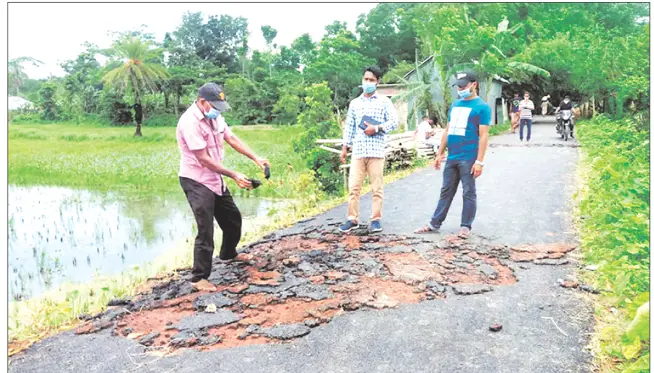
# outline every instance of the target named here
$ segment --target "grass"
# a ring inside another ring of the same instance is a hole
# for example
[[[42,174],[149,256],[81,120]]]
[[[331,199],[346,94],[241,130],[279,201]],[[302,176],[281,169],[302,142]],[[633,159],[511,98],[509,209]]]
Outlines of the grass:
[[[596,372],[649,372],[649,263],[650,259],[649,234],[649,131],[638,131],[639,125],[630,119],[613,121],[601,116],[593,120],[580,122],[577,130],[579,140],[582,145],[581,178],[584,182],[578,193],[580,201],[577,211],[583,252],[586,263],[599,266],[596,271],[585,271],[582,275],[585,281],[607,291],[600,296],[596,305],[597,332],[593,336],[591,344],[595,356]]]
[[[490,126],[489,133],[490,136],[494,136],[503,134],[507,132],[510,128],[510,122],[504,122],[506,123],[498,124]]]
[[[181,193],[177,177],[180,156],[177,148],[175,127],[143,127],[144,137],[138,138],[133,136],[133,128],[65,124],[10,124],[8,131],[8,183],[22,185],[54,185],[102,191],[108,190],[131,193]],[[232,180],[228,178],[228,185],[235,195],[248,195],[275,198],[293,198],[289,181],[299,176],[305,168],[304,162],[292,149],[291,141],[299,135],[300,128],[291,126],[252,126],[234,128],[234,132],[259,155],[271,160],[273,177],[259,188],[250,192],[239,190]],[[226,166],[255,178],[263,179],[262,173],[251,160],[237,153],[226,145]]]

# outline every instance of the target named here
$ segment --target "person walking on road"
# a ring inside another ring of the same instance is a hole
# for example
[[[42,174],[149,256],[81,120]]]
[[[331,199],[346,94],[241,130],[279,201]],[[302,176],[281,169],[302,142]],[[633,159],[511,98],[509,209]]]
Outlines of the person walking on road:
[[[385,96],[377,94],[376,90],[382,71],[376,65],[365,68],[362,82],[363,94],[351,101],[348,109],[344,132],[342,151],[340,157],[342,163],[346,163],[348,146],[352,151],[350,170],[347,222],[338,228],[341,232],[346,233],[359,227],[359,209],[360,193],[364,178],[369,175],[372,191],[372,214],[369,229],[371,233],[383,231],[381,225],[383,196],[383,179],[385,148],[385,136],[397,127],[398,121],[396,110],[390,99]]]
[[[218,84],[208,83],[199,88],[197,99],[180,118],[177,126],[176,135],[181,157],[179,176],[180,183],[195,217],[198,231],[195,241],[191,283],[198,283],[204,280],[207,286],[212,286],[206,280],[211,272],[214,247],[214,218],[223,232],[222,243],[219,257],[225,261],[237,258],[236,248],[241,238],[242,217],[225,183],[224,176],[232,178],[241,189],[252,189],[252,182],[243,174],[226,168],[222,163],[225,155],[224,146],[225,142],[237,151],[251,159],[262,169],[270,165],[268,160],[259,157],[231,131],[221,113],[229,109],[223,89]]]
[[[448,148],[448,154],[443,173],[443,183],[438,203],[436,209],[427,225],[414,231],[414,233],[424,233],[438,231],[446,218],[460,181],[463,186],[463,208],[458,236],[466,240],[470,235],[477,208],[476,186],[475,181],[483,172],[485,154],[488,146],[489,129],[491,117],[491,107],[477,95],[478,84],[476,74],[471,71],[456,74],[459,99],[452,104],[448,117],[448,123],[442,138],[440,147],[434,163],[435,169],[440,170],[442,163],[445,148]]]
[[[548,112],[549,102],[550,95],[546,95],[540,100],[542,101],[541,106],[541,114],[543,118],[547,115]]]
[[[519,124],[520,116],[520,112],[519,105],[521,100],[518,93],[516,91],[513,98],[510,102],[510,107],[511,129],[511,133],[516,133]]]
[[[520,110],[520,141],[523,141],[523,132],[524,126],[528,126],[527,137],[527,141],[529,142],[531,138],[532,120],[532,112],[534,109],[534,103],[530,100],[530,96],[529,92],[524,92],[524,99],[520,102],[519,106]]]

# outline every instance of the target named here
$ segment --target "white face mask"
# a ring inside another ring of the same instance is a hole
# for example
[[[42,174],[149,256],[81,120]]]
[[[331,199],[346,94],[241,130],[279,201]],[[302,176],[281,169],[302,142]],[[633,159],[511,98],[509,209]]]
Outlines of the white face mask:
[[[564,99],[564,103],[569,103],[569,99]]]

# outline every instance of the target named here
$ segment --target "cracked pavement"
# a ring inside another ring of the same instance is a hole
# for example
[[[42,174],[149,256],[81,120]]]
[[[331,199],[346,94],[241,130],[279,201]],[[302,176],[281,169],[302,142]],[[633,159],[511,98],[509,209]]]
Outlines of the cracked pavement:
[[[577,156],[576,142],[565,143],[556,137],[553,121],[540,124],[537,117],[530,145],[520,144],[516,134],[492,137],[483,176],[478,180],[478,210],[471,239],[464,243],[450,235],[457,231],[462,206],[460,188],[439,234],[415,235],[410,232],[426,222],[436,206],[443,174],[428,167],[385,187],[384,233],[372,236],[331,234],[346,215],[344,205],[277,233],[243,249],[252,256],[246,261],[216,265],[210,279],[217,287],[217,292],[195,292],[185,280],[186,272],[155,285],[151,293],[122,302],[78,329],[46,339],[10,359],[10,372],[113,372],[154,371],[195,372],[199,370],[241,372],[587,372],[590,355],[585,348],[592,323],[592,308],[578,290],[561,287],[558,280],[573,275],[578,254],[576,236],[571,224],[572,197]],[[370,194],[361,200],[362,219],[370,214]],[[490,324],[502,324],[500,332],[489,331]]]

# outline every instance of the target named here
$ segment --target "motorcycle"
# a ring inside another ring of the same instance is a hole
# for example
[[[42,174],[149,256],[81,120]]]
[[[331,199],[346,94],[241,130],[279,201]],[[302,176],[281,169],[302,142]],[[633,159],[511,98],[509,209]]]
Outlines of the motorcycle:
[[[561,117],[561,113],[558,109],[555,113],[556,123],[556,128],[557,134],[562,135],[562,128]]]
[[[563,138],[565,142],[566,141],[567,141],[570,136],[571,138],[571,134],[572,122],[573,114],[571,110],[560,110],[560,115],[561,121],[560,119],[561,127],[561,138]]]

